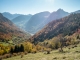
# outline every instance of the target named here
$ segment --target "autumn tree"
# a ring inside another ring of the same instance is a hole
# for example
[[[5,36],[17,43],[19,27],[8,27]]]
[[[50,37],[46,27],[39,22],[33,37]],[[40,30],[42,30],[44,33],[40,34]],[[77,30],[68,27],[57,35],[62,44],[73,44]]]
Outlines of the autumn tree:
[[[32,43],[28,42],[24,43],[24,51],[27,51],[29,54],[32,50],[32,46],[33,47]]]

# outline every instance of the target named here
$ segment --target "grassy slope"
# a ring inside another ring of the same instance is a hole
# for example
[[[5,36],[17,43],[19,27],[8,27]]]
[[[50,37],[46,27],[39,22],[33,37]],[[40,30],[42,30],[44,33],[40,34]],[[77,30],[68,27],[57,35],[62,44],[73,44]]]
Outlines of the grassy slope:
[[[31,54],[31,53],[23,56],[25,57],[21,58],[21,56],[16,56],[11,58],[5,59],[2,60],[80,60],[80,52],[76,52],[76,51],[80,51],[80,45],[79,43],[78,47],[73,48],[71,47],[70,51],[68,48],[64,48],[65,53],[61,53],[57,51],[59,50],[55,50],[51,51],[51,54],[45,54],[41,52],[35,54]]]

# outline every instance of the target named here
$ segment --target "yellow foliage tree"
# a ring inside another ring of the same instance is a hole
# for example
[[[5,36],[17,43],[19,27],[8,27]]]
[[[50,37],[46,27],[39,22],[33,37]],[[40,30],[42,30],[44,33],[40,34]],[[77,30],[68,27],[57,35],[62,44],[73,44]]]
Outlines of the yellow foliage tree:
[[[32,44],[29,42],[28,42],[24,44],[24,50],[28,52],[31,52],[32,50]]]

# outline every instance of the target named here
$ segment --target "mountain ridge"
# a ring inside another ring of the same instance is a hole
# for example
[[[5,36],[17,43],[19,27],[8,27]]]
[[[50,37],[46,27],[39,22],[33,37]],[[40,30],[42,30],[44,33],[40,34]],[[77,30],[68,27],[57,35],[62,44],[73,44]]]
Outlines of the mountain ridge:
[[[33,42],[38,42],[43,41],[47,39],[51,39],[51,38],[56,36],[60,34],[64,35],[63,36],[67,35],[71,35],[72,34],[78,29],[80,29],[80,16],[79,18],[80,14],[80,13],[76,14],[72,14],[63,18],[55,20],[54,20],[46,25],[43,29],[38,32],[33,36],[30,38]]]
[[[15,37],[21,39],[23,40],[21,41],[28,39],[30,36],[31,35],[27,33],[27,34],[20,29],[21,28],[15,27],[17,26],[13,24],[10,20],[6,18],[0,13],[0,41],[6,41],[15,40],[16,41]],[[13,38],[14,38],[14,39],[13,40]]]
[[[25,23],[27,23],[32,16],[31,14],[27,15],[22,15],[18,16],[13,19],[12,20],[13,23],[15,24],[19,27],[25,30]]]
[[[46,20],[46,16],[47,16],[51,13],[46,11],[45,12],[41,12],[36,14],[32,16],[30,20],[26,23],[26,30],[30,33],[35,33],[40,30],[39,27],[39,26],[42,22]],[[38,29],[39,29],[39,30],[38,31]]]
[[[16,17],[22,14],[12,14],[8,12],[3,12],[2,15],[10,20],[11,20]]]

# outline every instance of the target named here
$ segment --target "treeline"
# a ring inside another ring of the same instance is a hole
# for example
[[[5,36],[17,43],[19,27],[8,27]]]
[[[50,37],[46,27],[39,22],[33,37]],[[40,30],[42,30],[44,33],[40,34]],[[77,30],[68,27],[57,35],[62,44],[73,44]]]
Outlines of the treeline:
[[[29,42],[27,42],[13,46],[5,46],[1,44],[0,45],[0,55],[11,54],[17,53],[15,54],[23,52],[23,53],[27,52],[25,53],[34,53],[42,51],[47,51],[45,50],[49,49],[39,45],[35,45]]]
[[[48,39],[43,42],[40,42],[36,45],[33,44],[29,42],[24,42],[24,43],[13,46],[5,46],[1,44],[0,45],[0,55],[9,54],[10,53],[11,54],[23,52],[31,53],[35,53],[41,51],[47,51],[49,49],[56,49],[64,47],[64,46],[75,45],[79,43],[80,43],[80,36],[79,32],[78,32],[74,33],[74,34],[70,36],[66,35],[64,38],[62,35],[59,35],[49,40]],[[79,29],[79,31],[80,31],[80,30]]]
[[[61,48],[62,49],[64,47],[71,45],[76,45],[80,43],[80,28],[79,31],[74,33],[73,35],[67,36],[69,35],[63,36],[61,34],[49,40],[47,39],[43,42],[39,42],[37,43],[39,44],[35,45],[30,42],[25,42],[21,44],[18,44],[14,46],[5,46],[1,44],[0,45],[0,56],[4,56],[9,57],[14,56],[21,55],[21,53],[25,54],[30,53],[34,53],[48,51],[48,52],[51,51],[53,48],[53,50],[56,49]]]
[[[24,52],[24,46],[21,44],[20,46],[16,45],[16,46],[13,47],[15,48],[11,47],[10,52],[10,53],[14,54],[12,53]]]
[[[45,46],[47,48],[56,49],[61,48],[65,46],[74,45],[76,45],[80,43],[80,35],[77,31],[77,33],[74,33],[74,34],[70,36],[66,35],[65,37],[62,37],[62,35],[59,35],[53,38],[48,40],[47,38],[44,42],[39,42],[38,45]]]

